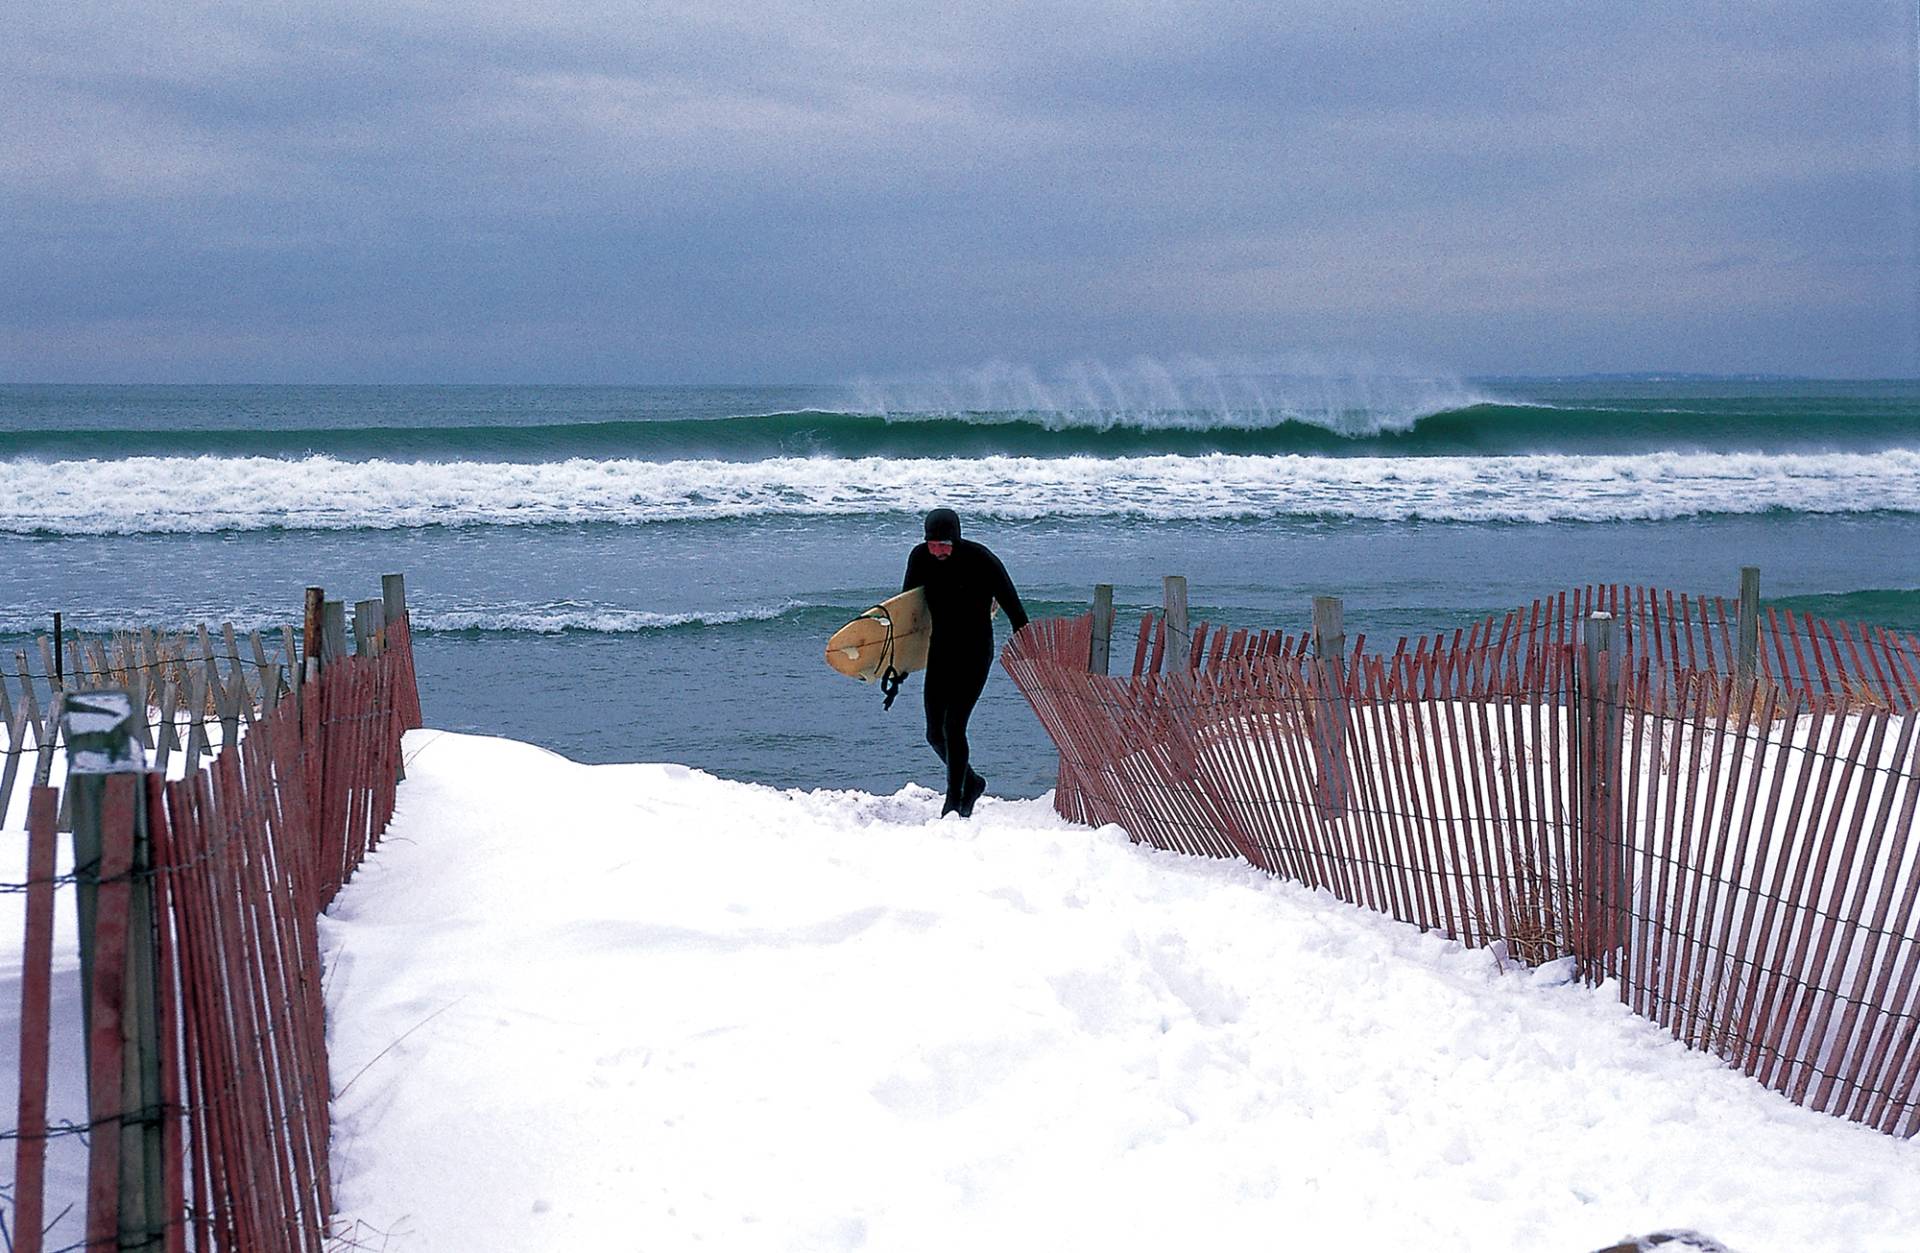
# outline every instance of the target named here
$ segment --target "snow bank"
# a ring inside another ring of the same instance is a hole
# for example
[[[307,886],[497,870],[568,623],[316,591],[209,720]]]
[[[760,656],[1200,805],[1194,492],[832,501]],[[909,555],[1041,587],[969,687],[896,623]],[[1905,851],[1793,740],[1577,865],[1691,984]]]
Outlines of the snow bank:
[[[1197,1243],[1229,1248],[1591,1250],[1654,1228],[1698,1228],[1737,1250],[1920,1250],[1920,1148],[1797,1108],[1630,1015],[1612,993],[1563,982],[1564,970],[1530,973],[1236,865],[1160,853],[1059,821],[1044,802],[983,802],[973,824],[936,820],[937,795],[778,792],[670,766],[583,766],[512,742],[416,731],[394,827],[325,920],[335,1101],[335,1196],[364,1239],[389,1250],[1162,1248]]]

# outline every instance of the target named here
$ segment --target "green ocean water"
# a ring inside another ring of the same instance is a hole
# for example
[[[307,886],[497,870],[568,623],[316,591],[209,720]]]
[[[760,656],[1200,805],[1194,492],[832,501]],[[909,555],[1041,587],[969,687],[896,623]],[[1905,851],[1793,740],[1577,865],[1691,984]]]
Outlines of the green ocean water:
[[[1036,613],[1081,612],[1095,582],[1114,582],[1126,613],[1157,604],[1162,574],[1187,575],[1197,613],[1234,625],[1304,627],[1313,594],[1344,595],[1349,632],[1380,640],[1455,626],[1567,585],[1620,580],[1732,595],[1741,565],[1759,564],[1767,598],[1808,613],[1920,629],[1920,383],[1686,379],[1468,380],[1175,376],[1140,369],[1043,377],[1027,372],[820,387],[0,387],[0,664],[59,612],[81,629],[233,619],[244,627],[297,621],[301,588],[315,582],[350,600],[375,595],[382,571],[408,573],[429,722],[529,740],[584,760],[670,760],[780,786],[891,788],[937,773],[920,737],[916,687],[885,715],[875,692],[827,672],[820,644],[846,618],[894,591],[924,509],[949,503],[1004,559]],[[1003,675],[991,684],[976,723],[976,755],[998,794],[1034,794],[1051,785],[1054,759],[1037,723]]]

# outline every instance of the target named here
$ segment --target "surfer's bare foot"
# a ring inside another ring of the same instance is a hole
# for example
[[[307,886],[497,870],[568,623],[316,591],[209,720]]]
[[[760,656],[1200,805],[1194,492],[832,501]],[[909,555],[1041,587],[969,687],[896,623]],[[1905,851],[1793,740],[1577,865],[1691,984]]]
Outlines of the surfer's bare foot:
[[[984,777],[971,772],[957,811],[964,818],[970,818],[976,802],[984,794],[987,785]]]

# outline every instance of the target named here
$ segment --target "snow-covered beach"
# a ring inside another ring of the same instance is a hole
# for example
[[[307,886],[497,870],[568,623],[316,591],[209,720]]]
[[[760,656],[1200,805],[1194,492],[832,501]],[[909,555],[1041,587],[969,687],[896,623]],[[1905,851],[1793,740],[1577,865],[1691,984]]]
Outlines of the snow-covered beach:
[[[0,1253],[694,1252],[1920,1253],[1920,13],[1920,0],[1809,5],[1253,3],[147,5],[74,0],[8,9],[0,282],[0,1109]],[[928,633],[888,609],[871,683],[844,674],[836,633],[917,592]]]
[[[663,764],[587,767],[515,742],[417,731],[408,737],[409,777],[389,836],[325,919],[338,1205],[361,1239],[387,1249],[1160,1247],[1199,1240],[1227,1248],[1593,1249],[1659,1227],[1696,1227],[1740,1250],[1920,1250],[1920,1148],[1791,1105],[1549,967],[1533,973],[1238,866],[1164,854],[1061,821],[1044,801],[984,802],[973,825],[938,821],[932,793],[781,792]]]

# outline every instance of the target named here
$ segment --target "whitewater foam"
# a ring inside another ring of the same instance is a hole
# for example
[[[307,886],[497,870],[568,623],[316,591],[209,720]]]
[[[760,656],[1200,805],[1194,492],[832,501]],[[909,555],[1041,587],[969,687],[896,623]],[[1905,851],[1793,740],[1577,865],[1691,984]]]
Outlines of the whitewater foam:
[[[240,637],[259,631],[270,656],[278,656],[280,628],[300,626],[296,613],[279,612],[263,607],[212,608],[202,605],[183,608],[162,603],[123,606],[108,610],[67,609],[64,613],[63,629],[73,636],[100,636],[122,631],[152,628],[167,631],[191,630],[204,624],[217,642],[225,625],[232,625]],[[52,610],[42,613],[0,612],[0,637],[49,635]],[[37,653],[30,653],[35,674],[41,669]],[[242,657],[251,657],[250,644],[242,644]]]
[[[455,610],[414,607],[409,614],[415,634],[627,634],[683,628],[716,627],[775,621],[785,617],[829,608],[793,599],[730,609],[664,612],[568,601],[544,603],[482,604]],[[269,648],[278,644],[272,637],[282,626],[298,626],[289,615],[258,608],[237,612],[179,612],[168,608],[150,608],[111,614],[85,613],[66,615],[66,629],[78,635],[97,635],[164,624],[170,627],[206,622],[217,635],[220,625],[230,622],[242,636],[257,630],[269,636]],[[45,634],[49,626],[46,615],[0,614],[0,637]]]
[[[472,632],[550,634],[568,633],[621,634],[699,626],[720,626],[775,620],[797,610],[811,608],[794,599],[777,604],[753,606],[742,609],[667,613],[586,605],[572,602],[550,605],[480,607],[467,610],[432,612],[414,615],[414,628],[424,633]]]
[[[338,461],[332,458],[132,458],[112,461],[6,462],[0,532],[27,534],[201,533],[287,529],[332,530],[484,525],[635,524],[757,518],[917,513],[935,499],[971,513],[1008,520],[1089,517],[1220,520],[1308,517],[1532,522],[1638,520],[1781,511],[1829,514],[1920,511],[1920,451],[1897,450],[1870,454],[1662,453],[1630,456],[1542,455],[1407,458],[1208,455],[1105,458],[844,459],[783,457],[750,462],[580,459],[550,463]]]

